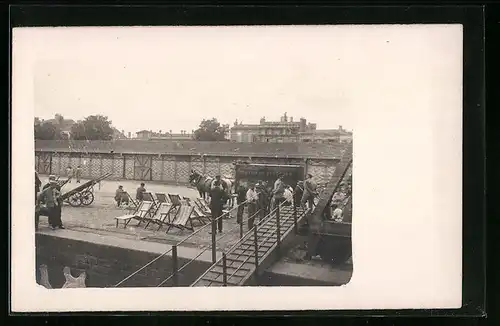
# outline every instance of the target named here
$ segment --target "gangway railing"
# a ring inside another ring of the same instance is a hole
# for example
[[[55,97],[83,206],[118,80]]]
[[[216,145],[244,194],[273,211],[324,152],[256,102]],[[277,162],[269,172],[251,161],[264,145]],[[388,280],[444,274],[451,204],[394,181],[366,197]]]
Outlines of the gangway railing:
[[[178,283],[177,275],[189,265],[207,251],[211,248],[212,258],[212,263],[215,263],[217,258],[217,241],[219,241],[236,229],[239,228],[239,234],[240,238],[243,237],[243,227],[246,222],[253,218],[254,219],[262,213],[262,209],[259,209],[251,216],[242,219],[241,223],[225,232],[222,236],[216,237],[216,229],[218,220],[223,219],[243,205],[247,205],[247,201],[246,200],[241,203],[224,212],[223,214],[216,218],[212,218],[210,223],[205,224],[181,240],[172,245],[170,248],[122,280],[113,286],[118,287],[124,284],[136,275],[162,258],[170,254],[172,257],[172,274],[159,284],[156,286],[160,286],[173,279],[176,286]],[[212,228],[211,244],[203,249],[193,258],[181,267],[178,269],[178,247],[208,227]]]
[[[287,207],[284,202],[275,207],[264,220],[250,230],[236,243],[228,249],[223,251],[222,257],[209,267],[191,286],[226,286],[231,285],[236,286],[243,285],[254,273],[258,272],[261,265],[272,253],[277,252],[280,256],[282,240],[286,238],[291,231],[298,233],[298,222],[306,213],[294,203],[288,210],[284,220],[281,213],[285,211]],[[236,249],[247,253],[242,259],[238,259],[240,255],[234,252]],[[250,269],[244,266],[250,264],[254,265]],[[216,274],[216,277],[208,276],[209,273]],[[237,275],[241,270],[245,275]],[[218,266],[222,268],[222,271],[217,271]],[[228,272],[228,268],[232,268],[233,272]],[[230,281],[235,278],[239,278],[233,282]],[[227,266],[229,261],[232,266]]]

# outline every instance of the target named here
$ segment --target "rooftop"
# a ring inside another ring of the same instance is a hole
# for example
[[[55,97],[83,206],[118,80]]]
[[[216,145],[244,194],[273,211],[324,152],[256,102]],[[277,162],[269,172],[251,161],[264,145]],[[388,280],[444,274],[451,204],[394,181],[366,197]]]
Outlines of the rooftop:
[[[244,157],[255,156],[253,157],[306,158],[318,158],[331,159],[334,157],[340,157],[341,151],[347,145],[339,144],[299,143],[241,143],[225,141],[221,142],[198,141],[184,140],[175,141],[169,140],[152,140],[128,139],[127,140],[101,141],[35,140],[35,147],[36,151],[64,152],[104,153],[143,154],[188,155],[195,155]]]

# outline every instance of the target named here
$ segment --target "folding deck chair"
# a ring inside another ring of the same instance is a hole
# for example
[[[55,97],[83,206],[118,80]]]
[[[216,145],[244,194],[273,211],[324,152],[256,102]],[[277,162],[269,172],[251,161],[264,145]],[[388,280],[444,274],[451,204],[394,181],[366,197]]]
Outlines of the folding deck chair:
[[[137,225],[146,220],[149,220],[150,211],[151,211],[153,207],[153,203],[148,201],[142,201],[134,212],[135,213],[115,217],[116,223],[116,227],[118,227],[119,221],[123,221],[124,223],[124,227],[125,229],[132,219],[140,221]]]
[[[196,198],[195,201],[195,203],[197,203],[199,207],[202,211],[202,212],[206,214],[210,214],[211,216],[211,210],[207,203],[206,203],[204,199],[200,198]]]
[[[166,233],[168,233],[171,228],[175,227],[181,230],[181,231],[186,229],[194,232],[194,228],[192,222],[191,216],[193,212],[194,208],[192,206],[182,205],[180,206],[179,206],[176,213],[173,217],[171,221],[164,223],[169,225],[168,226]]]
[[[203,213],[203,212],[197,205],[193,205],[193,216],[191,219],[194,221],[196,221],[203,225],[207,225],[206,224],[211,222],[211,215]]]
[[[170,197],[170,201],[171,201],[173,206],[181,206],[181,197],[177,194],[168,194],[169,199]]]
[[[170,198],[166,195],[164,194],[166,193],[155,193],[156,197],[158,201],[158,202],[162,203],[166,203],[171,204]]]
[[[170,214],[173,208],[174,207],[170,204],[163,202],[159,204],[154,216],[150,219],[149,219],[147,224],[146,224],[144,229],[146,229],[150,224],[151,223],[159,225],[157,231],[159,231],[163,225],[167,225],[168,227],[168,222],[164,221],[167,219],[167,221]]]
[[[186,197],[182,197],[180,200],[181,204],[183,205],[192,206],[191,203],[191,202],[190,198]]]
[[[138,206],[139,206],[140,202],[132,198],[128,192],[126,190],[125,192],[128,197],[129,201],[129,203],[133,204],[132,209],[137,210]],[[130,204],[129,205],[127,208],[130,209]]]

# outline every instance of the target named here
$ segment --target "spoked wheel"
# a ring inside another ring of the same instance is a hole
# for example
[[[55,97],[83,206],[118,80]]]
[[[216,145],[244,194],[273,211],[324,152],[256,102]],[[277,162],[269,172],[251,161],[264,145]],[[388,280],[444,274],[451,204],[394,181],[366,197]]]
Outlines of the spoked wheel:
[[[94,201],[94,197],[93,193],[89,191],[86,191],[81,194],[81,200],[82,204],[86,206],[90,205]]]
[[[82,205],[82,202],[79,194],[75,194],[71,196],[68,199],[69,204],[73,207],[78,207]]]

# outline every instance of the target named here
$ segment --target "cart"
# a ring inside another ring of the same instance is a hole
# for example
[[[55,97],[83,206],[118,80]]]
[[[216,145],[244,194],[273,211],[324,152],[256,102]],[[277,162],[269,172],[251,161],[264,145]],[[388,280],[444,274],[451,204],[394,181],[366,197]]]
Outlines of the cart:
[[[90,205],[94,200],[93,187],[100,182],[105,179],[111,176],[113,173],[108,173],[100,177],[89,181],[84,183],[77,187],[61,195],[61,199],[66,202],[73,207],[86,206]]]
[[[68,183],[72,178],[70,177],[66,179],[62,179],[62,181],[59,176],[58,178],[57,176],[56,181],[59,187],[59,189],[63,189],[61,188]]]

